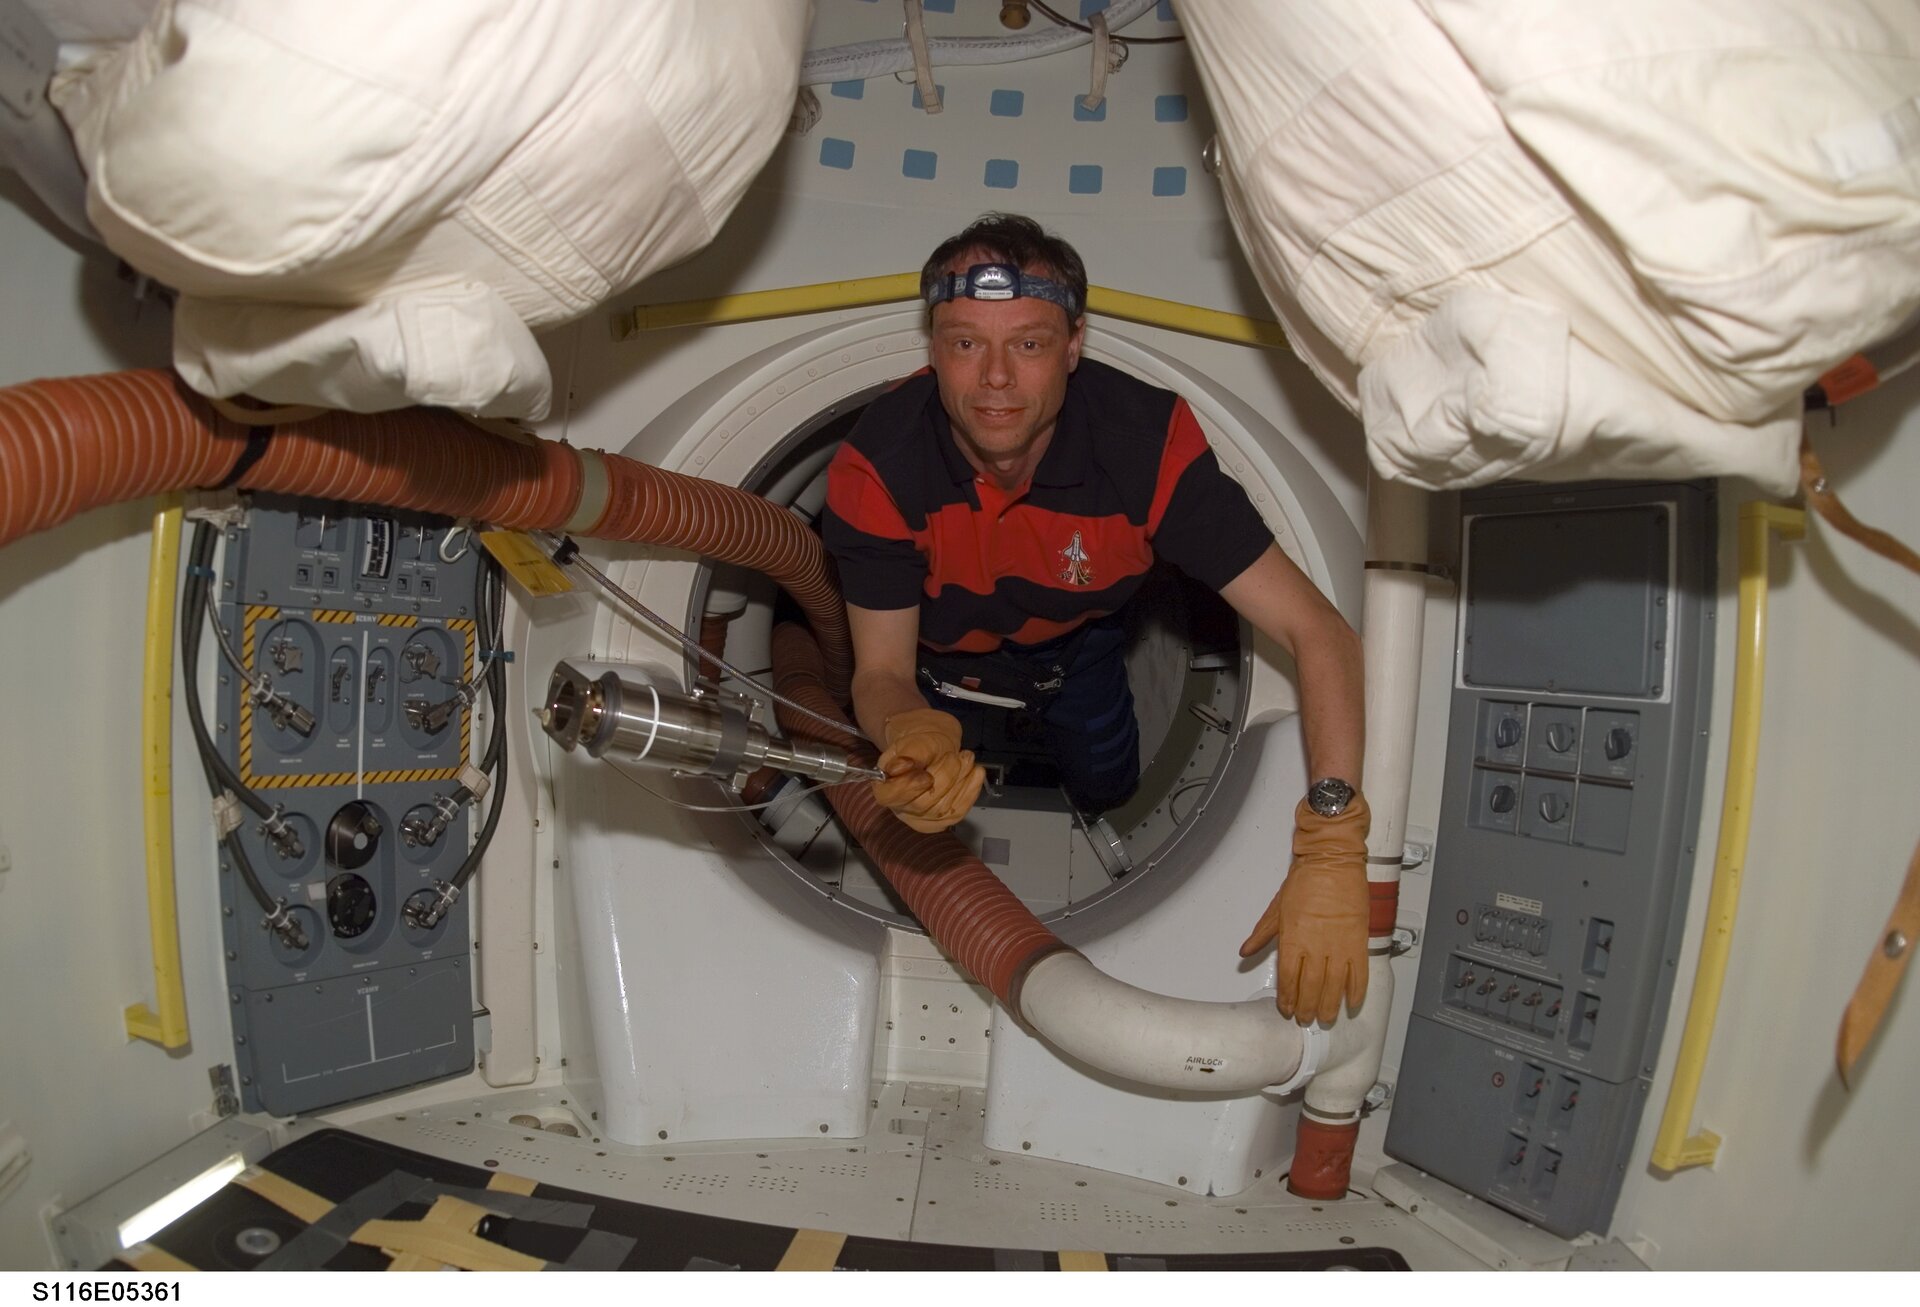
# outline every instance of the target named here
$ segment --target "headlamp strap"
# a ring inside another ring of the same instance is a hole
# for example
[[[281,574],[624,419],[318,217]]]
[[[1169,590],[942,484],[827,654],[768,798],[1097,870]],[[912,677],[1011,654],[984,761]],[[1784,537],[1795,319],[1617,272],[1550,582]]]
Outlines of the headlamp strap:
[[[952,273],[937,282],[927,297],[929,306],[960,298],[990,301],[1032,298],[1056,304],[1066,312],[1071,321],[1081,317],[1081,308],[1069,288],[1051,279],[1025,273],[1010,264],[983,263],[972,265],[964,274]]]

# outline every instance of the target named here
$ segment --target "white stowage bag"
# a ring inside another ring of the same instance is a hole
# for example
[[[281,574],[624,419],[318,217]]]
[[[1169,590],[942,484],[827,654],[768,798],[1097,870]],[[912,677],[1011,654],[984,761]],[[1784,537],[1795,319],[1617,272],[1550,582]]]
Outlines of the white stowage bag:
[[[1920,311],[1920,2],[1897,0],[1349,0],[1181,0],[1180,12],[1219,124],[1225,202],[1257,275],[1309,366],[1364,420],[1372,462],[1383,475],[1434,488],[1470,486],[1518,474],[1537,478],[1744,475],[1777,492],[1794,485],[1801,392],[1831,366],[1897,332]]]
[[[387,0],[162,0],[138,38],[57,77],[53,92],[88,174],[88,216],[110,247],[135,267],[178,290],[174,361],[187,382],[202,393],[371,411],[427,403],[494,417],[543,417],[553,385],[530,330],[576,317],[709,242],[775,147],[792,111],[811,6],[801,0],[475,0],[401,5]]]

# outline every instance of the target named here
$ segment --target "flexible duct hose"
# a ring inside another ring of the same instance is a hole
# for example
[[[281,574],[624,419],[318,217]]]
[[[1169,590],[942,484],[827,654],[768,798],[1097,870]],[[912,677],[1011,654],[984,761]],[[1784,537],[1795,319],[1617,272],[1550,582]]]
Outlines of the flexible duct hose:
[[[948,833],[930,835],[913,832],[874,800],[870,783],[852,782],[829,787],[824,793],[855,839],[864,847],[925,929],[962,967],[1018,1016],[1020,982],[1038,959],[1067,948],[958,838]],[[787,623],[773,630],[772,653],[775,689],[822,714],[845,720],[823,684],[821,653],[806,629]],[[871,765],[872,749],[849,733],[839,735],[781,706],[781,722],[789,732],[854,750],[858,759]]]
[[[0,389],[0,547],[96,507],[167,491],[219,485],[250,445],[248,428],[218,415],[168,371],[129,372],[33,382]],[[239,480],[236,488],[468,518],[507,528],[565,530],[580,508],[583,454],[564,444],[527,437],[525,442],[485,433],[443,410],[409,409],[370,415],[335,413],[276,428],[261,457]],[[603,455],[608,491],[606,509],[578,535],[683,549],[764,572],[795,596],[819,636],[829,692],[843,698],[851,679],[851,649],[843,607],[818,540],[799,520],[756,495],[613,455]]]

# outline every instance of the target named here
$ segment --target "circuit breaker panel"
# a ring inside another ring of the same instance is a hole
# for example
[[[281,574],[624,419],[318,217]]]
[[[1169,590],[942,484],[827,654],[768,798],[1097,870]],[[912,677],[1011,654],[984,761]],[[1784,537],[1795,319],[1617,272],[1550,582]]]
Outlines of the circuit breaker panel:
[[[220,887],[236,1058],[244,1107],[280,1115],[297,1113],[464,1071],[474,1062],[467,904],[459,900],[427,930],[405,908],[451,880],[468,851],[470,808],[448,802],[472,763],[471,689],[476,677],[476,558],[444,520],[346,515],[314,504],[261,501],[225,532],[226,550],[217,591],[219,617],[249,674],[265,676],[273,694],[264,700],[225,662],[218,663],[218,745],[245,785],[284,810],[279,831],[249,819],[238,834],[267,893],[290,904],[306,945],[297,952],[261,925],[262,914],[221,849]]]
[[[1386,1146],[1388,1153],[1564,1237],[1607,1229],[1648,1092],[1679,950],[1699,812],[1710,689],[1714,579],[1714,498],[1709,488],[1693,485],[1496,488],[1462,495],[1462,584],[1441,819],[1424,951]]]

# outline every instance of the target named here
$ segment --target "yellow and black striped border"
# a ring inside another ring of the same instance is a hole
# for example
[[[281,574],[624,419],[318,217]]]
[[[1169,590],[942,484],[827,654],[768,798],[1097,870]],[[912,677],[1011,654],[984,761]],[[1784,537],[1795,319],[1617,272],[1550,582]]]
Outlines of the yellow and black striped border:
[[[360,775],[351,771],[256,775],[253,770],[254,737],[253,722],[258,707],[244,688],[239,695],[238,772],[245,783],[256,790],[283,790],[367,784],[456,781],[472,755],[472,714],[470,705],[461,712],[460,766],[436,768],[383,770]],[[255,670],[256,629],[259,622],[300,615],[299,610],[284,610],[276,605],[248,605],[243,612],[241,661],[250,678]],[[398,614],[363,614],[348,610],[313,610],[305,615],[318,625],[376,624],[387,627],[416,627],[422,624],[417,616]],[[453,618],[444,623],[446,629],[459,635],[462,648],[462,682],[472,681],[477,657],[477,628],[473,618]]]

